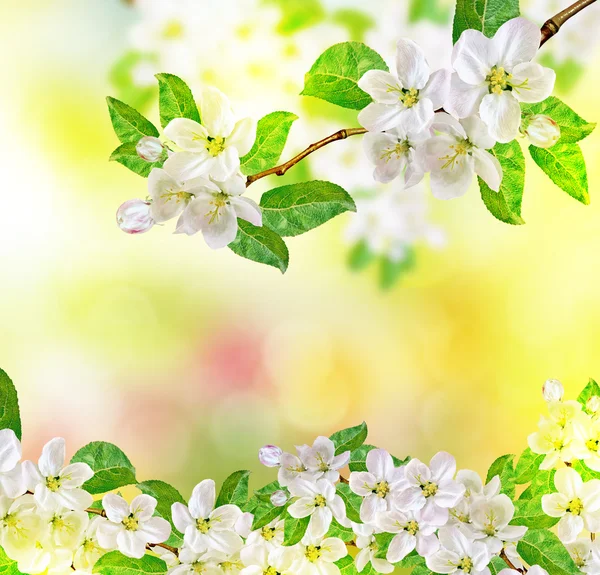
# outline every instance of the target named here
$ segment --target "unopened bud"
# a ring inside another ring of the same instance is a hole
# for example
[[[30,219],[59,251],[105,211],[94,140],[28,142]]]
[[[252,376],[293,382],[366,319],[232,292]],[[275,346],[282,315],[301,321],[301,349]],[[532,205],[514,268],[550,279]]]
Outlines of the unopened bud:
[[[280,459],[283,452],[279,447],[272,445],[264,445],[259,451],[259,461],[264,465],[268,467],[278,467],[280,464]]]
[[[120,206],[116,215],[117,224],[121,230],[129,234],[137,234],[144,233],[152,228],[155,222],[150,213],[150,203],[140,199],[133,199],[127,201]]]
[[[149,136],[145,136],[139,140],[136,146],[136,151],[139,157],[145,160],[145,161],[153,163],[158,161],[163,157],[165,149],[159,138]]]
[[[559,125],[549,116],[537,114],[530,117],[527,125],[524,131],[532,145],[542,148],[549,148],[555,145],[560,138],[561,133]]]
[[[288,496],[285,491],[279,490],[272,493],[270,499],[271,503],[276,507],[281,507],[285,505],[288,499]]]
[[[559,380],[553,379],[548,379],[544,384],[542,389],[543,397],[546,402],[552,402],[561,401],[564,395],[564,390],[563,386]]]
[[[595,414],[599,412],[600,410],[600,396],[598,396],[594,395],[589,398],[586,403],[586,407],[589,412]]]

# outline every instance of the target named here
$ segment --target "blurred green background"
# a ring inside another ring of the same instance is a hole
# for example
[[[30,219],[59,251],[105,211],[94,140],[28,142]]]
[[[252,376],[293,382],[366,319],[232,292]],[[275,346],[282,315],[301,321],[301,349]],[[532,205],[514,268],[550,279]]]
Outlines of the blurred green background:
[[[549,377],[559,378],[573,397],[591,376],[600,377],[600,137],[596,133],[581,144],[588,163],[592,205],[584,207],[553,186],[529,159],[523,214],[527,225],[515,228],[496,221],[484,208],[475,185],[463,199],[440,203],[424,192],[432,223],[444,230],[447,240],[442,250],[416,245],[416,266],[390,291],[378,289],[375,270],[352,274],[347,265],[349,247],[343,236],[351,216],[345,215],[310,234],[289,240],[291,260],[287,275],[239,258],[228,250],[212,252],[199,237],[175,236],[168,224],[139,237],[123,234],[114,222],[116,208],[126,199],[146,196],[145,181],[106,159],[117,144],[103,99],[110,94],[138,104],[157,121],[151,82],[155,67],[182,75],[190,84],[213,83],[228,93],[237,111],[257,117],[279,108],[299,114],[285,156],[340,128],[356,125],[356,115],[299,96],[304,74],[323,50],[339,40],[362,39],[393,63],[395,40],[404,35],[418,40],[434,66],[449,61],[451,3],[439,0],[301,0],[239,0],[126,3],[120,0],[3,0],[0,10],[0,43],[4,68],[0,101],[2,186],[0,220],[0,334],[1,364],[20,389],[26,456],[35,458],[50,436],[66,436],[71,453],[88,441],[101,439],[118,443],[138,467],[140,478],[160,478],[174,483],[185,495],[202,477],[221,479],[236,468],[256,471],[256,485],[273,474],[259,467],[256,450],[266,442],[291,447],[366,419],[370,429],[370,441],[402,457],[408,454],[426,459],[441,448],[455,454],[460,466],[483,471],[499,454],[522,451],[542,409],[541,384]],[[600,52],[593,44],[600,8],[598,4],[576,19],[543,50],[560,66],[560,96],[587,120],[598,120]],[[338,143],[314,155],[313,174],[356,190],[369,190],[371,174],[358,141]],[[540,24],[564,2],[528,2],[524,6]],[[282,182],[274,179],[254,186],[253,195]],[[296,167],[289,178],[303,178],[305,168]]]

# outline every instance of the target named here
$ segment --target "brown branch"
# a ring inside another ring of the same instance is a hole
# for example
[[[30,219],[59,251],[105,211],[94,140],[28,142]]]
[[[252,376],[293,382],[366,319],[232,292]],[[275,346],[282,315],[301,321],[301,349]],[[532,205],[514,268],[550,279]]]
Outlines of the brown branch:
[[[509,568],[521,573],[525,573],[526,572],[524,569],[520,569],[515,566],[510,560],[506,554],[504,549],[503,548],[499,555],[501,559],[503,559]]]
[[[550,38],[558,33],[560,29],[568,20],[581,11],[595,2],[597,0],[579,0],[554,16],[545,22],[541,29],[542,38],[541,39],[540,47],[544,45]]]

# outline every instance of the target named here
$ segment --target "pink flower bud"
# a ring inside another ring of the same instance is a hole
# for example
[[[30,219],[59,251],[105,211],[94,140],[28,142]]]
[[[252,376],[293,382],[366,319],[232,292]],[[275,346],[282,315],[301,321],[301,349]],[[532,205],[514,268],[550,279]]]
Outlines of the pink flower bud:
[[[150,203],[140,199],[133,199],[127,201],[120,206],[116,215],[117,224],[121,230],[129,234],[137,234],[144,233],[151,229],[155,223],[150,213]]]
[[[139,157],[145,160],[145,161],[154,163],[160,160],[163,156],[165,149],[159,138],[149,136],[145,136],[139,140],[136,146],[136,151]]]
[[[529,122],[524,131],[532,145],[543,148],[549,148],[555,145],[559,139],[561,134],[559,125],[551,118],[545,115],[534,115],[529,118]]]
[[[559,380],[553,379],[548,379],[544,384],[542,389],[543,397],[546,402],[552,402],[561,401],[564,395],[564,390],[563,386]]]
[[[259,461],[264,465],[268,467],[278,467],[280,464],[280,459],[283,452],[279,447],[272,445],[264,445],[259,451]]]
[[[283,490],[279,490],[272,493],[270,499],[271,503],[276,507],[280,507],[284,506],[288,499],[287,494]]]

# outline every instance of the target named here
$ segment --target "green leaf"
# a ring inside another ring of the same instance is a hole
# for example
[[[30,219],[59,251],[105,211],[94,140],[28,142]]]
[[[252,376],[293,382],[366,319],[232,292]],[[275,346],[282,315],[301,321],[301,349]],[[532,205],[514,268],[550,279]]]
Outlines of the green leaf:
[[[18,563],[7,556],[4,550],[0,546],[0,575],[22,575],[18,568]]]
[[[354,42],[347,42],[334,45],[325,51],[317,60],[305,77],[305,84],[302,95],[316,97],[342,107],[357,110],[361,110],[371,102],[371,97],[359,88],[357,83],[366,72],[373,69],[388,71],[388,67],[379,54],[362,43]]]
[[[352,492],[348,484],[344,483],[337,483],[336,488],[337,494],[341,497],[345,504],[348,519],[358,523],[362,523],[360,516],[360,509],[362,502],[362,498],[358,495]]]
[[[0,429],[12,429],[20,441],[22,433],[21,423],[17,392],[15,387],[12,381],[5,371],[0,368]]]
[[[577,471],[578,471],[582,478],[583,482],[589,481],[593,479],[600,479],[600,472],[595,471],[591,469],[586,465],[584,461],[579,460],[574,463],[572,467]]]
[[[498,575],[502,571],[508,567],[505,561],[498,556],[494,556],[488,565],[491,575]]]
[[[576,400],[586,409],[588,400],[594,396],[600,396],[600,387],[591,377],[589,381]]]
[[[252,530],[255,530],[264,527],[282,515],[286,511],[288,504],[280,507],[275,506],[269,502],[259,501],[256,507],[252,510],[253,516]]]
[[[388,549],[391,542],[394,538],[396,534],[383,532],[381,533],[375,534],[375,538],[377,546],[375,557],[379,558],[384,559],[386,558]]]
[[[112,551],[102,556],[95,564],[92,571],[94,573],[100,573],[104,575],[161,575],[167,572],[167,567],[165,562],[157,557],[146,554],[140,559],[136,559],[125,556],[118,551]]]
[[[425,20],[445,26],[450,18],[450,12],[448,7],[444,5],[441,5],[440,0],[410,0],[409,11],[409,22],[414,23]]]
[[[335,455],[339,455],[344,452],[358,449],[364,442],[368,433],[367,423],[363,422],[360,425],[342,430],[334,433],[330,437],[336,448]]]
[[[514,225],[521,225],[525,223],[521,215],[521,209],[525,180],[525,159],[519,143],[515,140],[507,144],[498,143],[489,152],[496,157],[502,166],[503,176],[500,188],[498,192],[493,191],[482,179],[478,178],[480,190],[483,202],[492,215],[502,222]]]
[[[83,484],[83,488],[92,494],[98,494],[105,493],[123,486],[137,483],[135,475],[135,469],[127,457],[120,448],[110,443],[102,442],[92,442],[78,450],[72,458],[70,463],[81,462],[87,463],[94,472],[94,476]]]
[[[334,563],[339,568],[341,575],[357,575],[357,572],[355,564],[354,559],[351,555],[346,555]]]
[[[142,137],[147,136],[159,137],[159,133],[156,127],[142,115],[133,108],[122,102],[109,96],[107,100],[110,116],[114,130],[119,139],[122,143],[133,142],[137,143]]]
[[[498,475],[501,482],[501,488],[500,492],[506,494],[513,500],[515,496],[515,482],[514,455],[510,454],[499,457],[493,462],[488,471],[486,483],[489,483],[494,476]]]
[[[544,494],[551,493],[556,491],[554,484],[554,477],[556,470],[552,469],[553,470],[538,470],[530,485],[519,497],[519,499],[531,499],[539,495]]]
[[[334,517],[327,533],[326,537],[334,537],[342,539],[345,542],[353,541],[356,536],[352,528],[343,526],[338,523]]]
[[[200,115],[191,90],[187,84],[179,77],[171,74],[164,73],[160,73],[156,75],[159,84],[159,98],[160,120],[163,128],[167,126],[172,119],[179,118],[187,118],[200,123],[201,121]]]
[[[416,552],[416,550],[411,551],[405,558],[398,562],[394,564],[396,567],[405,568],[411,568],[421,566],[425,566],[425,559]]]
[[[488,37],[492,37],[501,25],[511,19],[520,16],[519,4],[519,0],[457,0],[453,26],[453,42],[456,43],[465,29],[474,29],[482,32]]]
[[[291,515],[287,514],[284,521],[284,538],[283,545],[290,546],[294,545],[300,541],[306,532],[310,519],[310,515],[304,518],[298,519],[292,517]]]
[[[136,148],[136,142],[129,142],[122,144],[114,150],[109,159],[111,161],[116,161],[142,177],[148,177],[152,169],[162,167],[163,161],[152,163],[142,159],[137,153]]]
[[[167,520],[171,524],[172,528],[171,534],[166,543],[176,547],[181,547],[183,544],[183,538],[177,535],[177,531],[173,522],[171,508],[173,503],[179,503],[186,504],[185,500],[177,490],[169,484],[159,480],[148,480],[141,483],[137,484],[137,488],[143,493],[154,497],[157,501],[157,505],[155,514]]]
[[[362,240],[354,245],[349,254],[348,263],[349,267],[354,271],[360,271],[365,268],[374,260],[376,256],[370,249],[368,245],[365,241]]]
[[[590,135],[596,126],[596,124],[587,122],[557,97],[552,96],[541,102],[533,104],[521,104],[523,115],[528,115],[541,114],[546,115],[553,119],[559,125],[561,132],[561,136],[559,142],[566,143],[575,143]]]
[[[545,457],[543,454],[534,454],[528,446],[521,455],[517,463],[515,470],[515,484],[523,484],[532,481]]]
[[[228,247],[236,254],[247,259],[268,265],[279,269],[284,274],[289,264],[289,253],[287,247],[281,237],[265,225],[258,227],[242,219],[238,219],[238,233],[236,238]]]
[[[356,206],[350,195],[341,187],[330,182],[322,181],[310,181],[279,187],[263,194],[260,204],[263,215],[263,223],[281,236],[296,236],[318,227],[336,216],[347,211],[356,211]]]
[[[381,262],[380,275],[379,282],[381,289],[386,290],[391,288],[409,271],[415,267],[416,263],[416,254],[414,248],[407,246],[405,248],[405,255],[402,259],[395,261],[387,257],[382,257]]]
[[[541,529],[535,530],[528,530],[522,539],[517,543],[517,551],[527,564],[532,565],[538,565],[553,575],[578,575],[580,572],[564,546],[560,541],[556,535],[549,531]]]
[[[560,141],[552,147],[547,149],[531,146],[529,148],[532,157],[537,164],[557,186],[577,200],[586,205],[590,203],[588,188],[587,172],[584,158],[578,143],[564,143]]]
[[[252,148],[249,153],[240,160],[242,173],[246,175],[252,175],[262,171],[267,170],[276,166],[284,149],[293,122],[299,118],[294,113],[280,111],[274,112],[265,116],[258,122],[256,139]]]
[[[554,526],[558,522],[560,518],[551,517],[545,514],[541,505],[541,500],[544,494],[539,494],[530,499],[518,499],[515,503],[515,513],[510,523],[512,525],[519,525],[534,529],[547,528]]]
[[[367,453],[376,448],[374,445],[364,444],[357,449],[352,451],[351,453],[349,465],[350,471],[367,471],[366,461]],[[408,455],[403,461],[393,455],[391,456],[396,467],[404,465],[412,458]]]
[[[248,499],[248,487],[250,471],[244,470],[240,470],[231,474],[224,482],[217,498],[215,506],[217,507],[228,504],[232,504],[241,507],[245,505]]]

